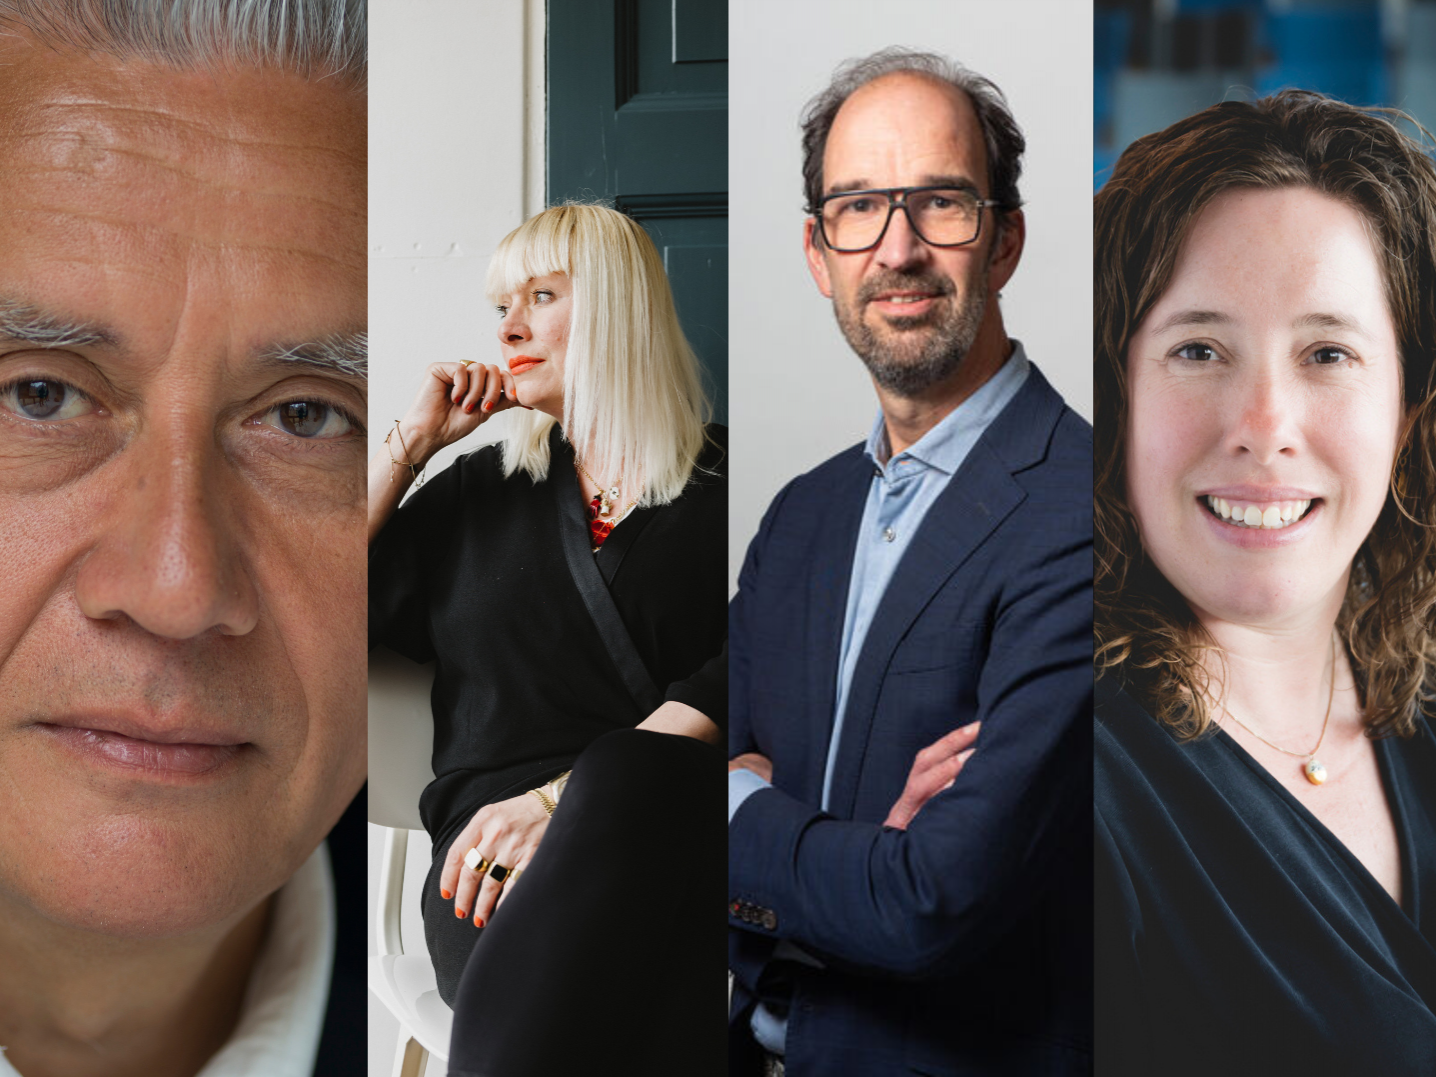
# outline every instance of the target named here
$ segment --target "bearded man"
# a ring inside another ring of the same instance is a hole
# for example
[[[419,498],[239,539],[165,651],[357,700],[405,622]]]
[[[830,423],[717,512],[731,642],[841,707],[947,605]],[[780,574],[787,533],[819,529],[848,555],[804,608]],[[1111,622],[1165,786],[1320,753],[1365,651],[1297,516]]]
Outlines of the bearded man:
[[[994,84],[936,55],[889,50],[846,65],[804,114],[807,264],[850,345],[869,369],[880,408],[869,439],[792,481],[771,504],[746,556],[730,616],[730,964],[734,974],[731,1064],[733,1074],[1089,1073],[1091,1064],[1091,673],[1092,575],[1091,428],[1065,405],[1005,329],[997,295],[1017,270],[1025,239],[1017,184],[1025,141]]]

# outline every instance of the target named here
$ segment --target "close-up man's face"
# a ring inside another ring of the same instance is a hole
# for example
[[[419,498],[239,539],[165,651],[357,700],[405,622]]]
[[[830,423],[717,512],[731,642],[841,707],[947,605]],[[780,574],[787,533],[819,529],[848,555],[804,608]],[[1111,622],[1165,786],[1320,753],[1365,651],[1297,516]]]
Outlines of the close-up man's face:
[[[992,210],[982,212],[982,232],[976,242],[956,247],[933,247],[917,236],[905,212],[894,212],[879,244],[870,250],[844,254],[825,247],[810,219],[806,239],[809,266],[822,293],[831,298],[844,335],[881,385],[900,394],[918,392],[952,374],[971,346],[986,313],[989,297],[1006,280],[990,281],[989,264],[997,231]],[[881,77],[855,91],[842,106],[832,124],[823,158],[823,194],[852,190],[926,186],[969,187],[990,198],[985,144],[977,117],[967,96],[946,85],[918,75],[901,73]]]
[[[162,936],[235,919],[285,881],[319,842],[362,783],[364,764],[364,384],[355,367],[365,323],[365,107],[362,95],[333,81],[247,68],[198,73],[49,49],[20,36],[0,37],[0,404],[0,820],[0,916],[24,909],[63,924],[134,936]]]

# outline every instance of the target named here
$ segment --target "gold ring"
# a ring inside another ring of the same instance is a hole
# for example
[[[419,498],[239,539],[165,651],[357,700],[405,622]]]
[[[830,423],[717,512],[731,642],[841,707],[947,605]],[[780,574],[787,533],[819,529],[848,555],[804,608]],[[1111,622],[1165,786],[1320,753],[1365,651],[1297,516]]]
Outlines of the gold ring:
[[[459,360],[460,365],[466,368],[469,366],[473,365],[477,362],[473,360],[465,360]]]
[[[507,881],[511,884],[517,881],[523,872],[522,869],[515,869],[510,874]]]
[[[502,886],[509,876],[511,872],[510,868],[494,863],[488,873],[489,877],[493,879],[496,883]]]
[[[482,876],[488,871],[491,862],[481,854],[477,847],[473,847],[466,853],[463,861],[466,866],[477,875]]]

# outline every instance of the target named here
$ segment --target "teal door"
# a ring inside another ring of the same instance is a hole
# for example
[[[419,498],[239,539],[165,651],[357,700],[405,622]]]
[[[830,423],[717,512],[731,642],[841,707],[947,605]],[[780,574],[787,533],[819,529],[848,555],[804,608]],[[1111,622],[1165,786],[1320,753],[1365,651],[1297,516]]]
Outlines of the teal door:
[[[546,196],[550,205],[568,199],[605,200],[642,223],[663,255],[684,330],[704,366],[718,422],[727,422],[727,0],[549,0],[547,42],[548,99]]]

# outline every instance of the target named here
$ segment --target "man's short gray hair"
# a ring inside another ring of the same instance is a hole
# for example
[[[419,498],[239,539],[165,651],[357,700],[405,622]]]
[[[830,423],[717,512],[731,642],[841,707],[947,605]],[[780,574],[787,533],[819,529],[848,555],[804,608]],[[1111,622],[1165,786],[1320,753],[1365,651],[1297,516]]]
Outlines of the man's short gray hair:
[[[0,30],[25,31],[46,45],[158,62],[182,69],[237,65],[271,66],[295,71],[307,78],[334,77],[355,88],[364,87],[367,69],[367,0],[0,0]]]
[[[940,55],[893,46],[866,57],[848,61],[838,68],[830,85],[808,103],[801,118],[806,211],[815,215],[824,190],[823,158],[830,129],[840,108],[855,91],[878,78],[897,73],[917,74],[948,85],[964,93],[971,102],[984,136],[990,189],[988,197],[998,202],[1004,211],[1016,210],[1022,203],[1018,188],[1025,140],[1000,89],[989,80]]]

